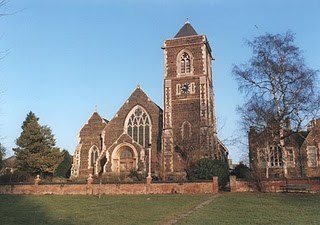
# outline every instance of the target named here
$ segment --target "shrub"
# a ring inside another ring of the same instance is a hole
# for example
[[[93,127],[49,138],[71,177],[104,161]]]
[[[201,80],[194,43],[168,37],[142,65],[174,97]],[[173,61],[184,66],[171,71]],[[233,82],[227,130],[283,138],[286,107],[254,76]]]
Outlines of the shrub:
[[[3,175],[0,176],[0,183],[13,183],[20,182],[34,182],[35,177],[31,176],[28,172],[24,171],[21,171],[17,170],[12,173],[10,171],[6,171]]]
[[[241,162],[234,168],[234,169],[232,173],[230,174],[236,176],[238,178],[248,178],[250,171],[249,167]]]
[[[62,153],[63,155],[63,159],[57,167],[54,174],[56,177],[69,178],[71,174],[72,160],[72,159],[68,151],[64,150]]]
[[[146,178],[145,174],[140,173],[135,170],[131,170],[129,176],[130,179],[131,177],[133,181],[144,181]]]
[[[201,159],[194,164],[190,166],[190,167],[187,171],[187,175],[189,180],[211,180],[213,176],[218,176],[219,184],[220,189],[224,188],[228,182],[229,178],[229,168],[227,163],[223,161],[219,160],[215,160],[204,158],[205,159]]]
[[[7,173],[2,175],[0,177],[0,183],[10,183],[12,174]]]

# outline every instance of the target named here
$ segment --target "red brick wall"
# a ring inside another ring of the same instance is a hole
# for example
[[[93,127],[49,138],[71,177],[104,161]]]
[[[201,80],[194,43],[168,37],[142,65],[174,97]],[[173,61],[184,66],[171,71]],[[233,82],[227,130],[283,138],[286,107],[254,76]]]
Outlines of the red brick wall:
[[[36,185],[32,184],[24,185],[20,184],[16,185],[0,185],[0,194],[28,194],[33,195],[52,194],[61,195],[65,194],[76,195],[88,195],[92,194],[96,195],[101,194],[114,194],[112,195],[121,194],[168,194],[172,193],[185,194],[208,193],[218,193],[218,184],[217,179],[214,178],[213,181],[202,182],[194,183],[152,183],[150,184],[146,183],[124,184],[56,184],[44,184]]]
[[[263,181],[263,184],[266,190],[264,191],[269,192],[282,192],[281,187],[287,183],[290,184],[307,184],[311,186],[311,190],[315,192],[320,192],[320,180],[318,179],[289,179],[285,180],[273,180]],[[236,180],[234,176],[230,176],[230,191],[233,192],[245,192],[256,191],[256,188],[246,180]]]

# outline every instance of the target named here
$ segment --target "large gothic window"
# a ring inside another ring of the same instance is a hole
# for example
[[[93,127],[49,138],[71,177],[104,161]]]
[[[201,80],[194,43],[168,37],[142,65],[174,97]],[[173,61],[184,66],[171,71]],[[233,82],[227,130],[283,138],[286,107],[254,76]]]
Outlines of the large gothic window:
[[[126,120],[126,124],[125,129],[128,135],[132,137],[134,141],[147,148],[149,144],[151,139],[151,123],[150,118],[146,111],[140,106],[135,106],[128,115],[128,116]]]
[[[89,151],[89,156],[88,165],[89,163],[88,167],[91,168],[93,167],[95,163],[99,156],[99,150],[96,146],[92,146]]]

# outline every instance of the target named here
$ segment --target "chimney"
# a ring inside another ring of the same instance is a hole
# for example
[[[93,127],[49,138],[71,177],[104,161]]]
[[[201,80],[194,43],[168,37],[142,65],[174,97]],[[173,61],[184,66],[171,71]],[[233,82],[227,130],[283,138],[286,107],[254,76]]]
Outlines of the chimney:
[[[291,130],[291,122],[289,117],[288,116],[285,120],[285,128],[289,130]]]
[[[308,125],[307,131],[308,130],[309,131],[316,126],[319,121],[320,123],[320,119],[314,119],[313,120],[312,119]]]

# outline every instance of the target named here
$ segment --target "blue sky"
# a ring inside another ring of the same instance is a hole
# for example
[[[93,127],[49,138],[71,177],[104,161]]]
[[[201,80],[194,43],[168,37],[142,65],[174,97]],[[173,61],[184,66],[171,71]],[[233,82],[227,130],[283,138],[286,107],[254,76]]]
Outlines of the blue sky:
[[[30,109],[40,118],[40,124],[50,126],[57,140],[57,146],[67,149],[72,155],[77,144],[78,132],[97,107],[100,114],[107,119],[111,119],[137,86],[138,83],[154,102],[163,107],[163,52],[161,48],[164,40],[173,37],[188,18],[197,32],[208,36],[215,58],[213,69],[219,136],[222,140],[245,136],[239,129],[239,118],[236,112],[236,106],[242,102],[244,97],[238,92],[236,83],[231,73],[233,65],[245,62],[252,54],[243,41],[265,33],[283,33],[291,29],[296,35],[295,44],[301,48],[307,64],[314,69],[320,69],[320,0],[270,0],[266,1],[252,0],[116,0],[23,0],[11,0],[1,11],[5,13],[17,12],[11,15],[0,18],[0,49],[6,52],[6,56],[0,60],[0,140],[7,149],[7,156],[14,154],[11,149],[15,146],[15,139],[20,135],[22,123]],[[245,150],[242,145],[232,145],[226,141],[232,159],[237,162]]]

